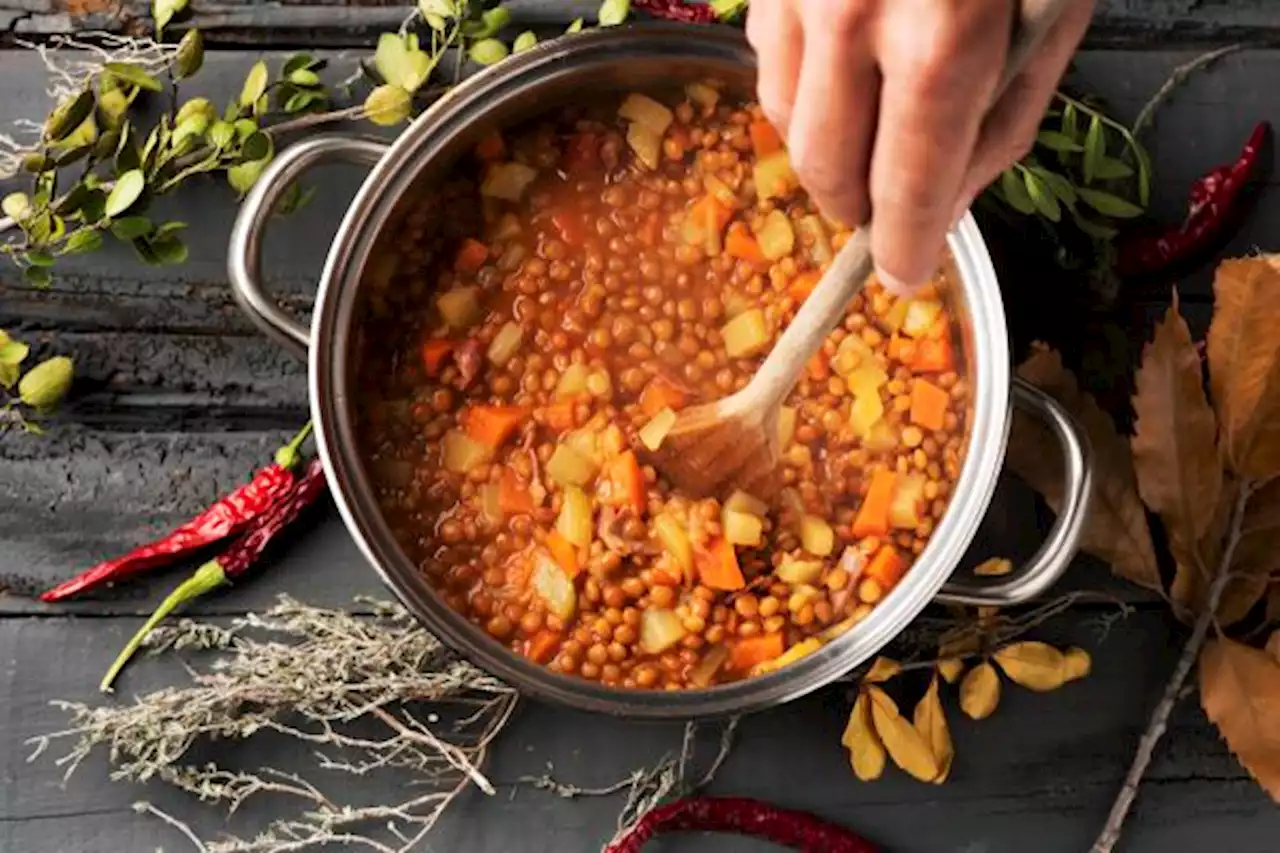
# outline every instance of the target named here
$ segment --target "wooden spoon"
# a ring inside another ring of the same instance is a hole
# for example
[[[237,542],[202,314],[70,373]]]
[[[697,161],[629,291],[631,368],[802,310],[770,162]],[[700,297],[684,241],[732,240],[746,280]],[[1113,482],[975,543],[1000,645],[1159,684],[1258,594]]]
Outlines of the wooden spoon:
[[[780,409],[809,359],[819,350],[829,333],[843,320],[850,302],[862,289],[874,267],[870,249],[870,224],[856,230],[834,259],[749,384],[729,397],[681,410],[652,459],[659,472],[681,490],[699,495],[718,493],[730,485],[745,489],[769,485],[778,460],[778,424]],[[1071,0],[1021,0],[1018,23],[993,103],[1018,73],[1035,48]]]

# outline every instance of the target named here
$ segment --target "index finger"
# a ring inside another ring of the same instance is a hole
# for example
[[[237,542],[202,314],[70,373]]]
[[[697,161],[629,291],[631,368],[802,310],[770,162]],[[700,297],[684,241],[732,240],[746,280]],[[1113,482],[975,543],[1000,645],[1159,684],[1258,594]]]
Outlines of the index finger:
[[[872,250],[881,280],[900,292],[922,283],[935,272],[990,98],[998,82],[1012,24],[1012,12],[1009,3],[973,2],[953,5],[919,0],[897,0],[883,19],[877,51],[883,71],[879,122],[871,160],[870,191],[873,214]]]

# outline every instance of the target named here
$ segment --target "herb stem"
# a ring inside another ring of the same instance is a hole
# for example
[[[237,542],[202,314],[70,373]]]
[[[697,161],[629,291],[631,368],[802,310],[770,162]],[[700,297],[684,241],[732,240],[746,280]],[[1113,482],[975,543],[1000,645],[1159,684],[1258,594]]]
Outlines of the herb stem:
[[[1111,853],[1118,842],[1126,819],[1136,798],[1143,778],[1156,748],[1166,731],[1169,717],[1178,701],[1183,695],[1183,686],[1197,659],[1210,628],[1214,624],[1216,611],[1226,588],[1232,577],[1230,569],[1235,552],[1241,538],[1245,509],[1255,485],[1246,479],[1239,484],[1226,543],[1218,567],[1218,572],[1207,594],[1204,609],[1197,619],[1170,678],[1142,736],[1121,790],[1115,800],[1105,825],[1092,847],[1090,853]]]

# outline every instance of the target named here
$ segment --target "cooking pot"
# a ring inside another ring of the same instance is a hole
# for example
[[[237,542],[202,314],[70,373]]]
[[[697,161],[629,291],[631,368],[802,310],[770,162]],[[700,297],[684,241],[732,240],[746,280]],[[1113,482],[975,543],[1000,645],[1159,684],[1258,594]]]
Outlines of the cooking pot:
[[[645,718],[688,718],[744,712],[791,700],[825,685],[870,658],[908,625],[930,601],[1007,606],[1036,598],[1057,580],[1073,556],[1089,501],[1091,477],[1088,444],[1068,414],[1044,394],[1011,376],[1009,347],[1000,290],[987,250],[972,215],[966,215],[949,237],[954,304],[973,393],[973,413],[964,464],[948,508],[923,552],[898,586],[858,625],[816,652],[775,673],[705,689],[673,692],[618,689],[558,674],[518,656],[467,621],[436,596],[396,542],[382,516],[359,452],[352,414],[355,340],[362,272],[401,197],[445,175],[493,127],[504,127],[595,92],[669,88],[691,80],[715,78],[744,94],[754,91],[755,59],[742,36],[728,28],[652,25],[595,31],[553,40],[490,67],[453,89],[415,121],[392,144],[345,136],[317,136],[282,150],[244,201],[230,240],[229,274],[239,304],[265,333],[309,361],[310,402],[317,442],[341,516],[365,557],[402,602],[432,632],[476,664],[528,694],[588,710]],[[977,532],[995,489],[1005,455],[1012,403],[1040,417],[1061,443],[1064,461],[1062,510],[1041,549],[1015,573],[999,579],[949,580]],[[263,289],[260,268],[262,234],[274,205],[304,171],[326,161],[352,162],[373,167],[346,213],[329,249],[309,327],[283,312]]]

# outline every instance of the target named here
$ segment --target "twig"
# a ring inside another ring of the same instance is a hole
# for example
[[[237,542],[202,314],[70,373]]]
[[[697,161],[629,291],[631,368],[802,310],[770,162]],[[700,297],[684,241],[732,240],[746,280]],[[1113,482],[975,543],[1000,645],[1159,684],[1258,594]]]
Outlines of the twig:
[[[1143,778],[1151,762],[1155,748],[1165,733],[1171,712],[1183,694],[1184,683],[1197,659],[1224,591],[1232,577],[1230,566],[1240,538],[1245,507],[1253,489],[1250,481],[1241,481],[1237,494],[1226,544],[1220,561],[1218,574],[1209,590],[1204,609],[1196,621],[1191,635],[1186,642],[1172,674],[1142,736],[1122,788],[1116,798],[1105,825],[1091,849],[1091,853],[1111,853],[1120,837],[1124,823],[1136,797]]]
[[[199,853],[207,853],[208,848],[193,831],[188,824],[157,808],[149,802],[143,801],[134,802],[133,809],[140,814],[149,814],[160,819],[183,834],[195,847]]]
[[[1135,139],[1153,122],[1156,111],[1188,77],[1225,56],[1242,49],[1243,45],[1238,43],[1205,53],[1184,64],[1177,66],[1163,84],[1141,109],[1133,123],[1130,131]]]

